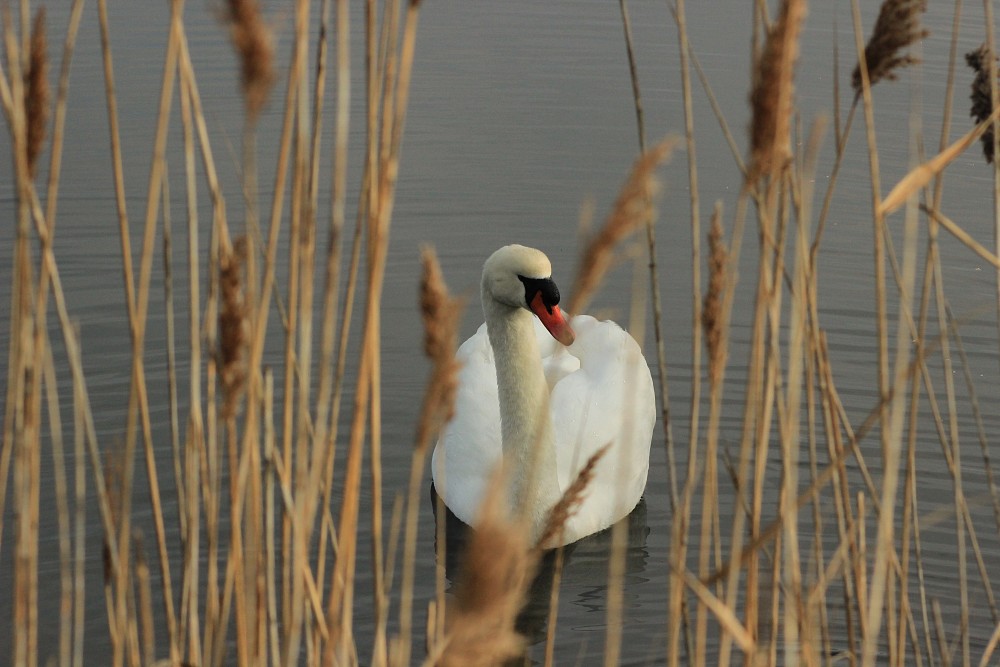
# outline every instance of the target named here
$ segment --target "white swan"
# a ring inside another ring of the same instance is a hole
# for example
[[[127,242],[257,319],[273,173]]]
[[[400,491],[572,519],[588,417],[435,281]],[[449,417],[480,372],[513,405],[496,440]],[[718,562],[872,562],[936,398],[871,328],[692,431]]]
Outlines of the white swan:
[[[651,375],[637,343],[615,323],[577,315],[568,324],[558,307],[559,292],[551,277],[551,264],[543,252],[515,244],[498,249],[484,264],[481,291],[485,323],[456,353],[462,363],[454,417],[441,435],[433,453],[432,474],[436,490],[448,508],[466,524],[472,525],[492,473],[502,458],[506,460],[511,507],[524,510],[537,539],[550,510],[594,452],[610,442],[611,447],[597,465],[581,505],[566,524],[560,542],[545,545],[568,544],[608,527],[630,513],[639,501],[647,480],[650,444],[655,421],[655,401]]]

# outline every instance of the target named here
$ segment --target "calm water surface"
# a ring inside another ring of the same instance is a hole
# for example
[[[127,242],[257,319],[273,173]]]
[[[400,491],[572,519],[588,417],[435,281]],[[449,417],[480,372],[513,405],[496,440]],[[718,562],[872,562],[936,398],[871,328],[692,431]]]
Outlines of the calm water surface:
[[[482,261],[499,245],[517,241],[543,248],[553,260],[555,277],[569,281],[578,249],[576,227],[582,204],[591,199],[599,216],[609,208],[637,150],[635,114],[617,2],[571,1],[476,3],[430,0],[423,7],[383,305],[383,387],[385,496],[388,504],[406,483],[415,418],[426,375],[415,299],[420,243],[435,244],[452,289],[475,295]],[[110,448],[123,440],[130,357],[95,8],[88,6],[74,59],[56,251],[72,314],[81,328],[86,369],[100,441]],[[821,304],[839,389],[850,419],[859,424],[875,403],[870,186],[862,125],[856,121],[821,254]],[[133,244],[138,246],[167,28],[167,3],[112,3],[111,19]],[[625,590],[624,663],[655,664],[663,657],[670,515],[664,449],[657,429],[648,491],[643,509],[632,518]],[[690,378],[690,211],[684,155],[663,169],[658,234],[674,436],[686,444]],[[932,2],[926,20],[933,33],[923,44],[924,67],[916,76],[877,86],[875,97],[884,191],[905,172],[909,161],[910,94],[922,89],[924,133],[936,147],[945,87],[951,8]],[[946,291],[958,318],[990,441],[1000,435],[993,277],[987,265],[947,237],[942,242]],[[234,60],[224,31],[204,3],[188,3],[188,34],[231,215],[238,216],[240,108]],[[741,147],[746,141],[751,2],[689,2],[688,17],[692,46]],[[649,139],[684,131],[675,31],[666,3],[643,1],[630,4]],[[570,555],[561,591],[557,656],[592,665],[604,647],[606,545],[600,538],[580,544]],[[848,3],[815,3],[807,22],[797,88],[805,126],[832,110],[834,20],[839,28],[842,87],[854,62]],[[697,80],[695,110],[703,221],[717,199],[732,211],[741,178]],[[991,175],[972,149],[949,170],[943,209],[985,245],[991,238]],[[958,376],[965,487],[990,575],[999,578],[1000,545],[988,507],[980,501],[986,489],[965,383]],[[945,512],[924,532],[923,553],[928,594],[940,601],[949,633],[957,631],[954,514]],[[169,450],[162,285],[154,282],[146,358],[155,436],[166,463]],[[9,159],[0,167],[0,264],[0,370],[6,378],[14,205]],[[920,511],[927,514],[953,504],[952,485],[933,426],[927,422],[919,435]],[[100,664],[106,653],[106,623],[100,585],[100,529],[93,509],[88,544],[88,664]],[[42,619],[54,617],[59,590],[55,514],[49,497],[42,513]],[[753,293],[748,279],[735,306],[731,378],[744,377]],[[0,560],[0,647],[10,638],[12,515],[8,501]],[[261,184],[271,183],[281,104],[273,103],[261,121]],[[361,560],[355,626],[362,662],[367,660],[372,608],[366,598],[370,565]],[[434,581],[434,526],[429,504],[421,519],[418,582]],[[182,239],[180,127],[174,119],[170,160],[176,233]],[[625,321],[620,293],[631,289],[631,273],[618,271],[594,307]],[[292,11],[287,3],[268,2],[283,59],[290,51]],[[362,80],[356,66],[354,89],[352,194],[360,168]],[[973,596],[972,643],[981,649],[993,628],[982,592]],[[742,396],[731,390],[723,423],[724,445],[738,445]],[[963,17],[960,55],[983,41],[978,5]],[[969,76],[961,71],[952,139],[968,127],[965,111]],[[49,7],[50,36],[63,34],[68,18],[65,2]],[[750,234],[741,275],[754,276],[755,239]],[[42,647],[55,647],[57,624],[42,622]],[[469,335],[481,321],[475,299],[462,326]],[[828,137],[816,189],[824,190],[832,140]],[[136,487],[138,522],[147,522],[142,477]],[[360,6],[354,8],[356,64],[361,64]],[[280,365],[280,335],[270,336],[269,363]],[[862,443],[870,466],[878,463],[877,439]],[[731,486],[723,483],[723,508],[731,506]],[[176,330],[187,331],[186,314],[180,309]],[[873,25],[875,6],[865,8],[865,26]],[[8,134],[2,133],[0,155],[9,155]],[[430,584],[417,591],[419,601],[431,598]]]

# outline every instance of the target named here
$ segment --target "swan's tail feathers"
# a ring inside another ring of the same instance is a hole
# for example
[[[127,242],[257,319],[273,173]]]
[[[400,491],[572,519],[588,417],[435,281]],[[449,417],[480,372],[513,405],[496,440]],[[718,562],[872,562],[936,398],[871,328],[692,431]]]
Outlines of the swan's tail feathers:
[[[524,651],[525,639],[515,630],[515,621],[524,604],[537,559],[529,547],[528,530],[524,522],[511,518],[507,504],[501,474],[495,474],[486,493],[470,540],[461,559],[454,601],[449,605],[444,638],[440,645],[431,648],[431,656],[440,655],[433,663],[443,667],[472,667],[502,664],[507,660],[518,656]]]
[[[544,549],[563,544],[562,533],[567,521],[577,512],[585,497],[584,493],[593,478],[596,465],[613,444],[609,442],[598,450],[591,456],[563,495],[550,511],[547,521],[533,549],[538,552]]]

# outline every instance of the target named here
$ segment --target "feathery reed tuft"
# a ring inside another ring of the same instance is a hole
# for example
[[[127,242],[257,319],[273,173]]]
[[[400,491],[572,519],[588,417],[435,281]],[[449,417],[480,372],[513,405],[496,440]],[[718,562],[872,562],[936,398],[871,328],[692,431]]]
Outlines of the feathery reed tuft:
[[[985,121],[993,112],[990,82],[989,78],[989,64],[990,58],[996,58],[985,44],[965,55],[966,62],[975,72],[975,76],[971,86],[972,91],[970,97],[972,103],[969,115],[974,118],[977,124]],[[994,139],[993,129],[991,125],[981,137],[984,155],[988,163],[993,163]]]
[[[872,35],[867,44],[864,53],[871,87],[883,79],[896,80],[898,69],[918,63],[919,59],[909,54],[898,53],[930,34],[921,24],[921,16],[927,9],[927,0],[885,0],[881,6]],[[861,64],[857,63],[852,75],[852,86],[856,95],[860,95],[862,88]]]
[[[709,253],[709,279],[708,286],[703,302],[701,322],[704,332],[709,361],[709,377],[714,385],[721,376],[722,367],[724,363],[722,343],[722,305],[726,279],[727,251],[724,243],[720,207],[717,206],[714,212],[708,237]]]
[[[593,454],[577,475],[577,477],[550,511],[544,528],[534,547],[536,553],[546,548],[551,541],[558,536],[566,522],[574,515],[585,497],[584,493],[593,477],[594,468],[611,446],[610,442]]]
[[[524,647],[524,639],[515,629],[515,621],[523,605],[533,570],[533,561],[529,549],[526,527],[511,520],[505,507],[502,476],[496,475],[486,495],[474,530],[463,555],[454,600],[448,607],[444,648],[436,664],[440,667],[484,667],[497,665],[520,654]]]
[[[794,69],[798,56],[798,36],[806,13],[805,0],[785,0],[781,6],[778,17],[768,34],[764,48],[753,71],[753,84],[750,96],[752,114],[751,129],[751,155],[748,179],[753,182],[763,175],[780,170],[790,157],[790,133],[794,84]]]
[[[266,100],[275,79],[273,38],[270,29],[262,17],[259,5],[256,0],[226,0],[226,20],[230,27],[231,40],[240,58],[241,74],[241,81],[248,116],[251,121],[256,119]]]
[[[45,7],[40,7],[35,15],[30,40],[30,53],[28,67],[25,73],[25,108],[27,123],[27,160],[30,177],[34,178],[37,172],[37,162],[44,143],[50,108],[50,93],[48,81],[48,60],[47,55],[46,16]]]
[[[417,447],[426,447],[434,433],[453,416],[455,395],[458,385],[459,362],[455,358],[459,322],[463,304],[461,299],[451,297],[446,286],[435,252],[431,247],[426,246],[421,249],[423,271],[420,286],[420,300],[421,314],[424,326],[424,351],[432,363],[432,371],[418,428]]]
[[[639,156],[621,189],[613,209],[603,227],[591,238],[584,251],[576,273],[568,313],[578,313],[584,310],[594,291],[612,265],[617,244],[642,227],[654,214],[652,200],[658,190],[658,184],[655,174],[656,168],[667,159],[677,143],[675,138],[669,137]]]
[[[219,316],[219,375],[223,389],[224,401],[222,414],[226,418],[233,416],[245,385],[246,373],[244,356],[246,317],[245,297],[242,273],[246,249],[245,237],[238,237],[232,247],[225,247],[220,253],[220,289],[222,297],[222,306]]]

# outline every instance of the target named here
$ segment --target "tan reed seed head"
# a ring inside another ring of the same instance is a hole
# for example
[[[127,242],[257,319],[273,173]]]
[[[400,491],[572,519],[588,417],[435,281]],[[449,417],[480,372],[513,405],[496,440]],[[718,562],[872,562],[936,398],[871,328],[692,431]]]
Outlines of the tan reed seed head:
[[[864,53],[871,87],[883,79],[896,80],[898,69],[918,63],[919,59],[909,54],[900,52],[930,34],[921,24],[921,16],[927,9],[927,0],[885,0],[881,6],[872,35],[866,45]],[[859,62],[852,73],[852,86],[857,96],[861,94],[862,87],[862,75]]]
[[[724,242],[720,207],[716,206],[712,219],[708,237],[709,253],[709,278],[708,287],[703,301],[702,322],[709,359],[709,377],[714,385],[721,377],[724,360],[722,341],[722,304],[726,281],[727,251]]]
[[[246,345],[246,310],[243,271],[246,248],[245,237],[238,237],[231,248],[227,244],[220,253],[219,267],[222,304],[219,316],[219,375],[224,397],[222,417],[228,418],[233,416],[245,385],[246,373],[244,355],[244,349]]]
[[[975,71],[975,76],[971,86],[971,101],[970,116],[975,119],[977,124],[985,121],[993,112],[991,87],[989,77],[989,65],[991,57],[995,62],[996,58],[984,43],[978,49],[968,52],[965,56],[968,66]],[[980,138],[987,163],[992,163],[994,156],[994,146],[993,129],[991,124]]]
[[[574,515],[585,498],[585,492],[593,477],[596,465],[607,452],[612,444],[608,443],[592,455],[562,496],[550,511],[544,528],[534,546],[534,551],[538,553],[549,547],[553,540],[559,536],[565,523]]]
[[[431,247],[425,246],[420,250],[423,270],[420,286],[420,306],[424,329],[424,351],[432,363],[431,379],[426,393],[418,431],[418,447],[428,446],[432,434],[453,417],[455,396],[458,386],[459,363],[455,358],[460,318],[463,307],[462,299],[451,297],[445,283],[436,254]]]
[[[125,461],[124,450],[120,443],[115,443],[103,451],[102,471],[104,482],[105,499],[110,513],[111,524],[117,528],[121,519],[121,510],[124,491],[124,473]],[[108,542],[111,536],[105,535],[102,546],[103,579],[105,583],[111,582],[113,575],[113,560],[111,552],[113,546]]]
[[[752,118],[750,130],[751,140],[751,155],[748,177],[750,183],[762,176],[780,171],[791,157],[790,136],[794,89],[794,71],[799,51],[798,37],[806,12],[805,0],[783,0],[777,19],[768,33],[764,47],[753,71],[753,83],[750,96]]]
[[[275,79],[273,38],[271,30],[263,18],[258,2],[254,0],[226,0],[226,20],[229,25],[231,39],[240,59],[241,71],[241,84],[248,116],[251,121],[256,120],[267,98]]]
[[[520,654],[524,647],[524,638],[515,630],[515,621],[524,603],[533,571],[533,559],[529,549],[526,526],[512,521],[506,509],[502,475],[495,475],[480,510],[480,514],[462,558],[453,601],[448,606],[444,649],[436,664],[440,667],[484,667],[498,665]]]
[[[34,178],[37,172],[37,163],[44,144],[50,108],[50,91],[48,81],[48,60],[47,55],[46,16],[45,7],[40,7],[35,15],[30,40],[30,53],[28,67],[25,73],[25,110],[27,122],[27,160],[30,178]]]
[[[668,159],[677,141],[671,137],[664,140],[644,153],[636,160],[628,177],[623,185],[613,208],[604,225],[587,243],[577,270],[573,285],[572,296],[567,312],[572,313],[582,312],[596,289],[614,262],[616,246],[644,225],[654,214],[653,199],[660,188],[655,173],[657,167]]]

